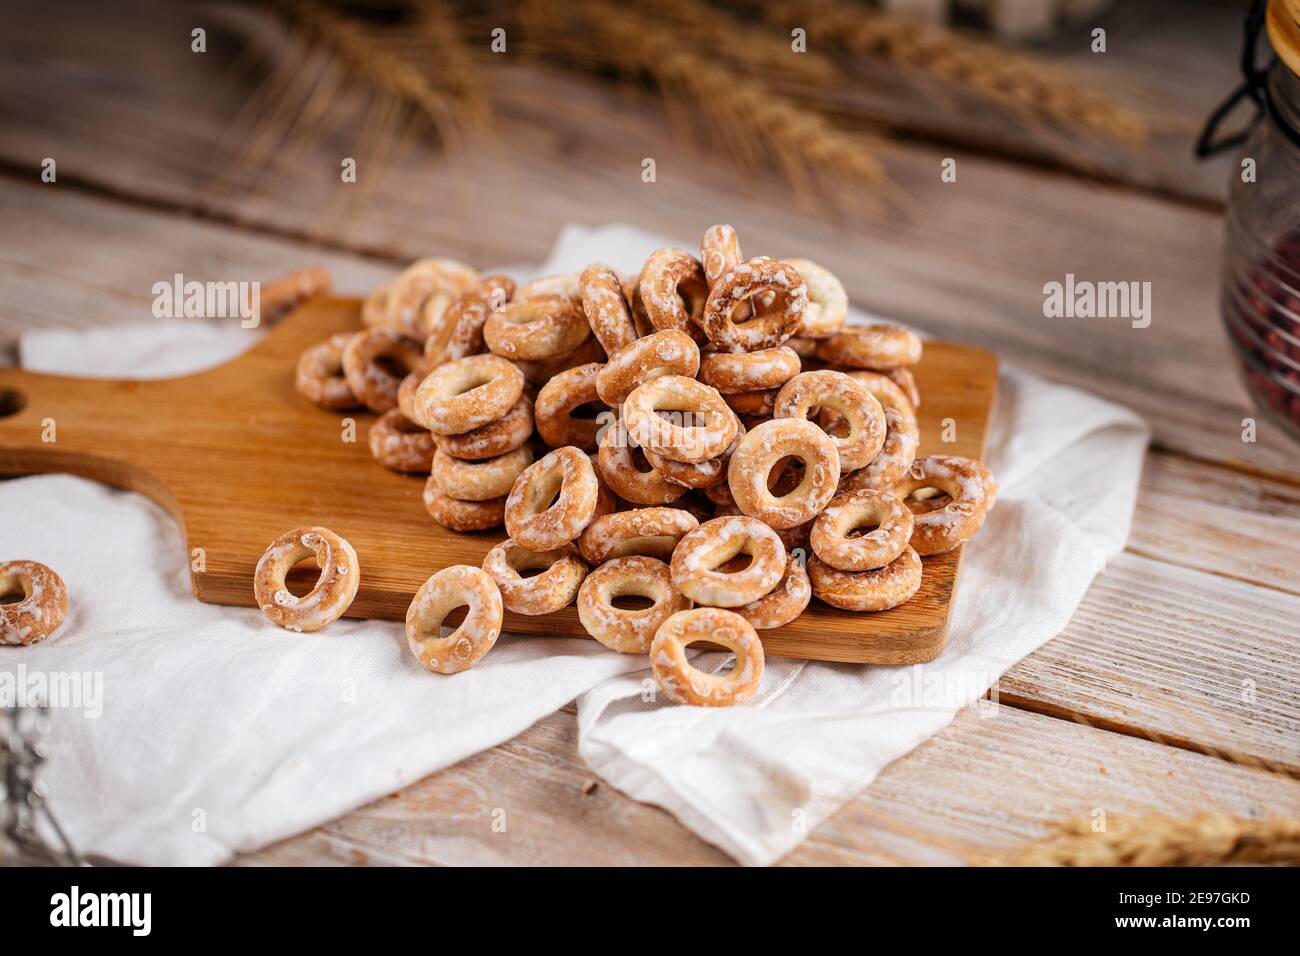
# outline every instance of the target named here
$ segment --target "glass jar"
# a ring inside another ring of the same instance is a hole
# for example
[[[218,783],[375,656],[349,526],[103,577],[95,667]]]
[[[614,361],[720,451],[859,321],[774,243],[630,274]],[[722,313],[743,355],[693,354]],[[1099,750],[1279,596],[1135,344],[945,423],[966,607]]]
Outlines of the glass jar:
[[[1246,384],[1260,410],[1300,441],[1300,0],[1273,0],[1257,3],[1247,22],[1245,67],[1246,83],[1213,117],[1197,150],[1205,155],[1218,150],[1208,141],[1218,123],[1237,101],[1249,96],[1261,111],[1247,137],[1234,172],[1227,213],[1227,233],[1221,292],[1221,313]],[[1258,33],[1265,22],[1276,59],[1267,70],[1255,70],[1253,62]],[[1229,147],[1241,141],[1239,137],[1216,145]]]

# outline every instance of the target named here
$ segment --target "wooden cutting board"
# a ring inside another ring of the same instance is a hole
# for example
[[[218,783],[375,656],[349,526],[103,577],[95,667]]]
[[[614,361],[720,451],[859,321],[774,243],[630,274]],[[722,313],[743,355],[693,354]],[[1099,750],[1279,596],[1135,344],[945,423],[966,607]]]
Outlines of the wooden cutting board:
[[[421,500],[423,477],[395,475],[373,461],[365,440],[372,414],[325,412],[305,402],[292,387],[300,351],[338,331],[359,328],[359,299],[316,299],[281,322],[245,354],[218,368],[176,379],[135,381],[84,379],[0,369],[0,475],[69,472],[146,494],[166,508],[182,526],[191,556],[201,555],[203,570],[192,570],[193,591],[201,601],[253,607],[252,572],[265,547],[282,532],[304,525],[325,525],[349,540],[358,553],[363,578],[349,616],[402,620],[414,593],[431,573],[452,563],[479,565],[488,549],[504,537],[504,529],[464,536],[438,527],[427,514]],[[815,601],[797,621],[777,631],[760,632],[768,654],[844,662],[900,664],[929,661],[943,649],[951,596],[962,556],[959,551],[925,559],[923,584],[915,598],[899,608],[871,615],[850,614]],[[922,395],[920,452],[982,457],[997,380],[997,361],[988,351],[950,342],[930,341],[915,372]],[[508,632],[583,635],[574,607],[540,618],[506,614]],[[955,424],[955,442],[940,441],[944,418]],[[355,419],[356,442],[343,442],[346,418]]]

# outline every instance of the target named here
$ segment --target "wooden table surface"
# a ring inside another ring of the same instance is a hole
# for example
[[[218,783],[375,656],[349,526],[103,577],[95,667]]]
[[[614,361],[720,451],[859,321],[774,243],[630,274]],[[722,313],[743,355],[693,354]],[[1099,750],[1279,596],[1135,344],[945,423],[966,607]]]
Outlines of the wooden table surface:
[[[541,70],[509,55],[487,61],[497,122],[495,141],[442,156],[416,138],[378,164],[358,121],[320,124],[290,143],[248,134],[247,113],[263,107],[258,70],[236,54],[247,45],[274,51],[287,42],[275,23],[250,9],[200,3],[5,3],[0,22],[0,350],[26,329],[147,319],[154,282],[180,272],[193,279],[268,278],[309,262],[329,266],[342,292],[361,293],[419,255],[450,255],[481,267],[543,259],[564,223],[628,222],[691,242],[709,222],[731,221],[751,250],[816,259],[843,277],[854,303],[941,336],[984,345],[1008,361],[1134,407],[1154,428],[1129,546],[1096,580],[1067,630],[1000,680],[996,720],[965,712],[836,813],[783,861],[792,864],[953,862],[1041,837],[1055,821],[1092,813],[1219,810],[1249,817],[1300,812],[1300,447],[1261,419],[1256,443],[1242,442],[1242,418],[1257,416],[1232,367],[1216,304],[1229,159],[1197,166],[1188,145],[1198,123],[1235,82],[1241,6],[1215,0],[1126,4],[1109,29],[1109,54],[1089,54],[1085,36],[1060,40],[1054,57],[1163,117],[1160,133],[1139,151],[1048,135],[973,104],[931,95],[882,72],[866,91],[845,96],[844,112],[886,121],[895,131],[883,159],[903,203],[868,216],[846,201],[809,205],[768,174],[740,175],[703,140],[680,146],[653,100]],[[246,863],[382,863],[725,864],[729,860],[664,813],[597,784],[576,753],[575,713],[570,705],[512,740],[315,830],[240,859]],[[1043,319],[1042,284],[1065,277],[1152,282],[1153,322],[1143,330],[1121,321]],[[341,186],[338,166],[347,155],[359,158],[359,183]],[[491,807],[510,808],[509,833],[493,832]],[[208,53],[190,52],[190,29],[208,29]],[[958,159],[958,182],[940,182],[942,158]],[[657,183],[640,182],[642,158],[656,158]],[[57,160],[57,183],[40,182],[43,158]],[[557,107],[542,122],[538,103]]]

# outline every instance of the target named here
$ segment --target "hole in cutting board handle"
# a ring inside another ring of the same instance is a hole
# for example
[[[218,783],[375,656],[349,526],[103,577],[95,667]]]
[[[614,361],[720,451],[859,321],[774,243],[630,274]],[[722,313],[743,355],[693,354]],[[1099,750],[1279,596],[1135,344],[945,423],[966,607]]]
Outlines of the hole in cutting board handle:
[[[27,400],[25,393],[11,387],[1,387],[0,392],[0,419],[14,415],[26,408]]]

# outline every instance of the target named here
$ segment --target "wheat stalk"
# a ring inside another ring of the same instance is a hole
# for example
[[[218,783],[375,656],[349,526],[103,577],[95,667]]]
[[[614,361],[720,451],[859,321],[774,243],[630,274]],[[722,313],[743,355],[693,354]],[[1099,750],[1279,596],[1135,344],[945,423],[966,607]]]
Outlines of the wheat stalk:
[[[1300,864],[1300,819],[1290,818],[1247,820],[1220,813],[1203,813],[1185,819],[1163,815],[1107,817],[1105,831],[1094,832],[1092,819],[1073,820],[1061,826],[1051,838],[1000,856],[973,859],[974,864],[989,866],[1195,866],[1242,864]]]

